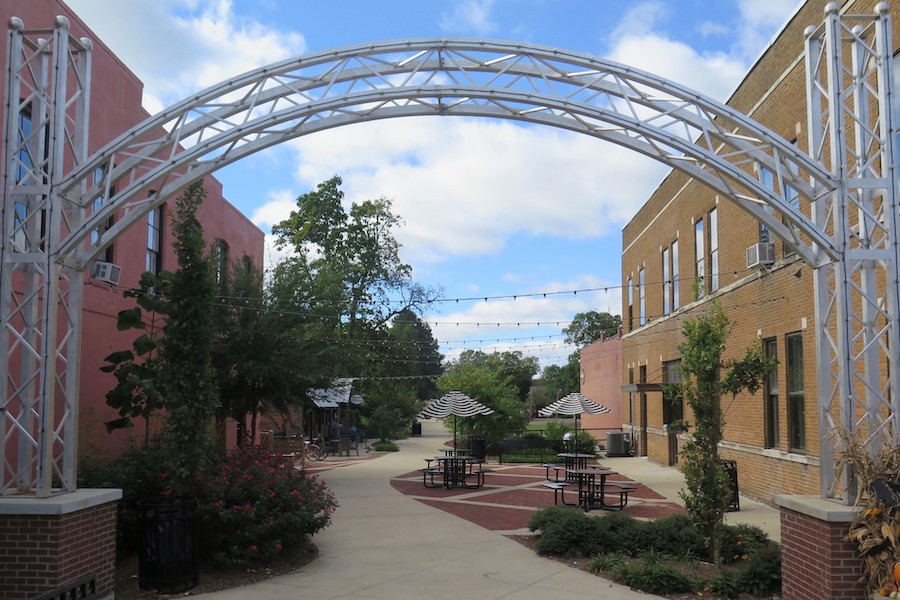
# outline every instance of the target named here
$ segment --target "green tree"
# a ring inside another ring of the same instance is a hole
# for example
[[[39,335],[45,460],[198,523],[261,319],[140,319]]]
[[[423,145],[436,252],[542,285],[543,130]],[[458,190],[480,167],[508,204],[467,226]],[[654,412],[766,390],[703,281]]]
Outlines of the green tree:
[[[509,430],[522,430],[529,420],[529,416],[511,376],[506,374],[493,363],[461,359],[445,366],[445,371],[438,381],[438,386],[442,393],[458,390],[495,411],[493,414],[464,418],[449,417],[448,424],[451,429],[456,428],[460,435],[483,435],[487,445],[492,446],[505,436]]]
[[[708,542],[711,562],[720,562],[719,549],[720,528],[732,494],[731,483],[719,457],[718,447],[723,438],[724,422],[721,400],[723,395],[730,394],[733,398],[744,390],[753,395],[775,367],[775,362],[764,357],[760,348],[749,348],[741,360],[723,360],[726,342],[732,324],[718,303],[714,301],[710,314],[686,321],[682,327],[686,341],[680,345],[682,383],[665,391],[667,395],[681,393],[693,412],[694,424],[690,431],[691,437],[682,450],[686,489],[681,494],[688,512]]]
[[[527,399],[535,376],[539,371],[539,361],[533,357],[524,357],[521,351],[514,351],[487,353],[477,350],[464,350],[457,361],[457,366],[483,367],[489,371],[497,373],[500,378],[506,378],[510,384],[515,387],[519,400],[523,402]]]
[[[579,352],[570,353],[566,365],[549,365],[545,367],[542,373],[542,380],[545,386],[545,393],[550,403],[572,392],[576,392],[580,390],[580,356]]]
[[[212,359],[216,338],[214,304],[217,292],[213,263],[195,213],[205,198],[205,190],[199,182],[189,186],[177,200],[172,222],[173,244],[179,267],[176,272],[146,273],[141,277],[141,289],[125,293],[137,299],[138,306],[119,313],[120,329],[127,327],[145,328],[143,309],[150,313],[148,320],[155,323],[154,314],[162,314],[165,320],[158,336],[155,331],[138,337],[133,346],[134,350],[110,354],[103,369],[116,373],[117,386],[107,394],[107,402],[119,411],[120,418],[107,424],[109,428],[128,426],[135,417],[149,418],[157,409],[165,409],[166,416],[159,440],[175,484],[188,485],[197,471],[203,468],[211,447],[212,421],[219,407],[219,399]]]
[[[340,310],[341,322],[352,328],[360,324],[370,327],[379,327],[404,310],[425,305],[436,297],[438,293],[413,282],[411,276],[411,267],[400,260],[399,245],[393,232],[402,222],[392,211],[392,203],[387,197],[352,204],[348,214],[342,206],[344,195],[340,188],[342,181],[338,176],[320,184],[316,191],[304,194],[297,199],[297,209],[286,219],[272,227],[279,247],[291,247],[303,260],[306,274],[320,282],[319,289],[328,288],[333,299],[335,291],[339,291],[341,302],[333,305]]]
[[[605,312],[588,311],[583,313],[577,313],[569,326],[563,329],[566,343],[582,347],[600,339],[604,334],[608,337],[616,336],[622,323],[622,317]]]
[[[417,398],[424,401],[435,398],[438,392],[435,379],[442,373],[442,355],[439,351],[439,344],[432,334],[430,327],[410,309],[404,309],[393,319],[385,348],[389,367],[388,371],[394,376],[408,378],[415,389]]]
[[[212,308],[216,299],[215,263],[208,250],[202,228],[196,218],[197,210],[206,197],[201,181],[191,185],[176,201],[176,210],[172,218],[173,245],[180,269],[170,277],[170,284],[164,288],[169,307],[159,350],[164,369],[163,375],[158,382],[166,399],[167,415],[160,439],[173,461],[172,474],[189,482],[208,457],[212,420],[220,406],[215,370],[211,362],[216,341],[215,314]]]
[[[148,272],[141,276],[141,283],[138,289],[125,291],[123,295],[127,298],[134,298],[138,306],[120,311],[117,318],[117,327],[120,332],[135,329],[143,332],[134,339],[131,349],[113,352],[105,358],[106,364],[100,368],[102,372],[113,373],[118,384],[106,394],[107,404],[118,411],[119,417],[105,423],[107,431],[111,432],[116,429],[132,427],[138,418],[144,422],[144,445],[149,444],[151,419],[164,407],[164,398],[156,383],[160,362],[157,351],[167,304],[157,293],[147,293],[159,281]]]

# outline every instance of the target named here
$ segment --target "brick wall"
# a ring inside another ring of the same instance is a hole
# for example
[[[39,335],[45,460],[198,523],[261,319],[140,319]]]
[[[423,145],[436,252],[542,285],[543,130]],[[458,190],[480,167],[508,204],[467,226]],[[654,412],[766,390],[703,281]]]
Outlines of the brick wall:
[[[0,514],[0,598],[7,600],[28,600],[88,574],[96,576],[97,598],[111,597],[114,592],[116,512],[116,503],[112,502],[61,515]]]
[[[782,507],[781,514],[782,574],[782,600],[861,600],[867,597],[864,586],[860,581],[862,574],[862,563],[853,544],[842,541],[848,530],[848,522],[829,522]]]

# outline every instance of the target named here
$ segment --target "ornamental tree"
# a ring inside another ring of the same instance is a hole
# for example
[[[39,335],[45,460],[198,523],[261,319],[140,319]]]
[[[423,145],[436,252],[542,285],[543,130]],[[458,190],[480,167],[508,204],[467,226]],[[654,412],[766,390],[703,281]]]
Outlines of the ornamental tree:
[[[741,360],[727,360],[723,358],[726,342],[732,324],[717,302],[713,302],[710,314],[684,322],[683,329],[686,341],[680,345],[682,382],[668,386],[665,392],[668,398],[680,393],[693,412],[694,424],[689,428],[690,436],[682,451],[686,489],[681,495],[689,514],[707,539],[711,561],[719,563],[719,531],[732,496],[731,482],[718,455],[718,445],[723,440],[724,418],[721,403],[722,396],[729,393],[733,398],[743,390],[753,395],[776,366],[775,360],[765,358],[759,348],[749,348]]]

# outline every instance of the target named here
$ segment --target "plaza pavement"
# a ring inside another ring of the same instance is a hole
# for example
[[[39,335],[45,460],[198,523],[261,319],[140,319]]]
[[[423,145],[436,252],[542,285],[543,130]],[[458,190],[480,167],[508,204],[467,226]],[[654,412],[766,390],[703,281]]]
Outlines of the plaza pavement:
[[[243,587],[202,595],[211,600],[258,600],[278,598],[384,600],[456,600],[460,598],[527,600],[602,598],[621,600],[646,600],[647,595],[536,554],[516,541],[402,494],[391,485],[391,479],[422,467],[425,459],[433,457],[449,436],[439,422],[425,421],[422,436],[400,441],[401,451],[371,458],[327,459],[320,476],[334,492],[340,504],[331,525],[313,538],[320,551],[319,558],[295,572]],[[677,502],[683,479],[677,470],[658,466],[642,458],[603,458],[603,464]],[[748,522],[763,528],[774,539],[779,539],[777,510],[741,497],[741,512],[728,514],[729,522]]]

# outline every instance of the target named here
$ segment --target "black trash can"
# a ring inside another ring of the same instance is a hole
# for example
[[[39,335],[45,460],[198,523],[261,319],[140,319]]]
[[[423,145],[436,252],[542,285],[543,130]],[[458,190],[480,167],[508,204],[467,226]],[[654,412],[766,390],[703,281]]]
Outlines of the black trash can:
[[[422,426],[421,422],[415,422],[412,424],[412,428],[411,435],[414,437],[418,437],[422,435]]]
[[[140,534],[139,563],[139,588],[145,590],[155,590],[161,593],[181,593],[196,587],[199,582],[199,560],[197,499],[178,496],[162,496],[138,501]]]
[[[730,504],[727,510],[730,512],[740,510],[738,479],[738,475],[736,462],[732,460],[723,460],[722,465],[726,472],[731,483],[731,490],[732,492]]]
[[[469,450],[471,456],[479,460],[485,460],[486,456],[486,444],[484,436],[469,436]]]

